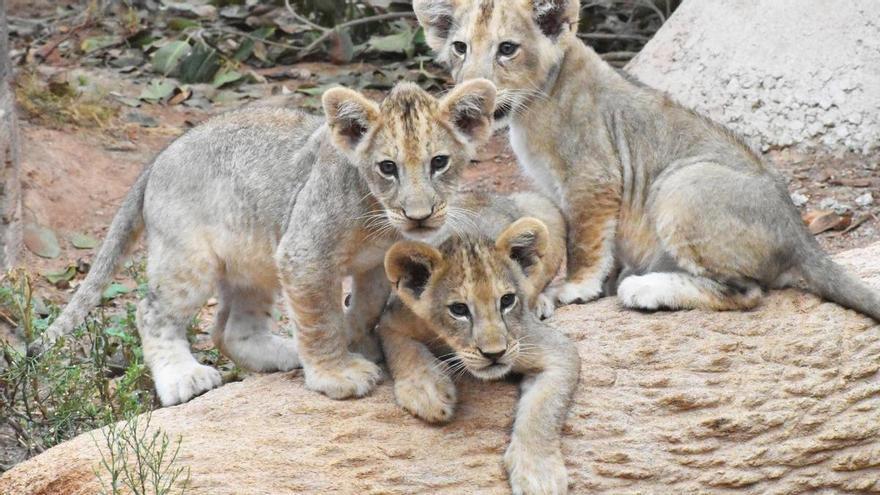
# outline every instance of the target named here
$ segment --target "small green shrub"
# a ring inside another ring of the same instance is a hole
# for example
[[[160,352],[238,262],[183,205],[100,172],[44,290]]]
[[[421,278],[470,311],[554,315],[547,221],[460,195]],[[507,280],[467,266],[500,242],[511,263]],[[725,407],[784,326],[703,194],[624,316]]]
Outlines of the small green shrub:
[[[184,494],[189,482],[190,473],[188,468],[181,467],[176,464],[182,439],[179,437],[173,442],[166,433],[157,428],[150,429],[151,413],[141,416],[134,416],[120,423],[112,423],[103,430],[103,443],[93,436],[93,440],[101,452],[101,463],[94,471],[101,484],[101,495],[119,495],[123,494],[144,495],[159,495]]]
[[[135,327],[135,305],[127,302],[122,313],[110,316],[101,311],[71,335],[60,340],[52,347],[39,355],[27,355],[26,346],[40,337],[57,313],[57,308],[49,308],[47,317],[36,313],[30,276],[24,271],[18,270],[7,275],[0,286],[0,310],[7,319],[19,326],[24,342],[22,347],[0,340],[0,421],[14,431],[16,440],[28,457],[81,433],[152,409],[154,401],[151,382],[143,361],[140,340]]]

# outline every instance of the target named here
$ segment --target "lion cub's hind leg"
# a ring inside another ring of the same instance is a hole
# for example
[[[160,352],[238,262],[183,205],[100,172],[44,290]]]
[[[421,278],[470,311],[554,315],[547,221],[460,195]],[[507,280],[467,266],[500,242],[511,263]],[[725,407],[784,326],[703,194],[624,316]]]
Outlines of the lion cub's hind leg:
[[[682,272],[655,272],[642,275],[631,275],[623,279],[617,289],[617,295],[623,305],[628,308],[652,311],[660,309],[668,310],[702,308],[717,310],[737,310],[753,308],[758,304],[762,295],[762,289],[754,282],[745,282],[734,284],[720,282],[704,277]]]
[[[150,238],[147,271],[149,282],[149,291],[138,307],[138,329],[141,336],[145,360],[151,371],[157,393],[162,404],[166,406],[184,402],[221,384],[221,376],[216,369],[198,363],[191,353],[186,331],[191,319],[204,304],[212,291],[216,272],[213,262],[197,254],[186,255],[179,252],[179,246],[175,243],[164,243]]]
[[[216,345],[231,359],[238,365],[244,368],[259,372],[287,371],[301,366],[294,339],[277,335],[272,333],[272,312],[276,292],[274,287],[248,286],[244,287],[232,285],[228,280],[221,283],[220,298],[220,307],[213,337]]]

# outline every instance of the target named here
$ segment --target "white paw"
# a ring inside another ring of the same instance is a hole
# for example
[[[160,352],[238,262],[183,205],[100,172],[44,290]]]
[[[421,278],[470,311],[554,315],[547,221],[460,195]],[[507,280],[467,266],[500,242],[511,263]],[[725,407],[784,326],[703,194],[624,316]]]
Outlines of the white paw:
[[[535,310],[539,319],[546,319],[552,316],[555,310],[555,303],[551,297],[544,293],[540,293],[537,298],[535,305]]]
[[[267,334],[252,335],[246,339],[226,341],[224,348],[229,357],[238,365],[246,369],[259,372],[288,371],[302,366],[299,357],[294,339],[266,333]]]
[[[601,295],[602,289],[602,281],[591,279],[583,282],[567,282],[553,291],[556,301],[559,306],[573,304],[583,304],[596,299]]]
[[[193,362],[180,365],[172,365],[166,366],[154,372],[153,378],[158,396],[163,406],[168,406],[186,402],[196,396],[221,385],[222,381],[220,373],[214,368],[200,364]]]
[[[430,372],[427,374],[415,377],[409,377],[396,380],[394,385],[395,397],[399,405],[412,414],[417,417],[431,423],[448,422],[454,414],[456,402],[456,389],[454,384],[448,376],[439,372]]]
[[[675,291],[677,287],[673,286],[668,277],[660,273],[653,273],[645,275],[633,275],[625,278],[620,284],[617,290],[618,298],[625,307],[651,311],[657,310],[663,307],[674,307]]]
[[[525,445],[513,440],[504,455],[504,463],[507,470],[513,495],[555,495],[566,494],[568,490],[567,471],[560,451],[548,453],[543,449],[529,449]]]
[[[315,367],[306,365],[304,369],[306,387],[324,394],[333,399],[343,399],[351,397],[361,397],[367,394],[382,380],[382,370],[374,363],[357,354],[350,353],[347,359],[338,364],[338,367]]]

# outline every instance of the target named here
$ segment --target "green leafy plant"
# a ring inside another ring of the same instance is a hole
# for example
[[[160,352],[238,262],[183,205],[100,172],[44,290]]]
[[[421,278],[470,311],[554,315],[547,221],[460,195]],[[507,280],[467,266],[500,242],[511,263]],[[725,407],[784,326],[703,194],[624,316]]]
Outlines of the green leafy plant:
[[[19,345],[0,340],[0,424],[14,432],[15,440],[26,456],[31,456],[87,430],[151,409],[154,399],[135,324],[135,305],[127,302],[122,313],[108,316],[103,312],[45,351],[37,354],[28,353],[26,349],[40,338],[57,312],[57,308],[50,307],[38,313],[30,276],[23,269],[8,273],[0,285],[0,313],[6,322],[17,325],[24,342]]]

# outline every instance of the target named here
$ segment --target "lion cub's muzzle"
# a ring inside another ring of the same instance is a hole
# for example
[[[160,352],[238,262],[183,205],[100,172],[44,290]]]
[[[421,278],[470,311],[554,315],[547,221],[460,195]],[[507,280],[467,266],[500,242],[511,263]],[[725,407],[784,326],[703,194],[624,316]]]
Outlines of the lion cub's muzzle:
[[[445,208],[432,207],[430,210],[418,211],[410,211],[402,210],[395,220],[401,232],[406,236],[413,239],[423,241],[427,241],[440,232],[446,221],[446,213]]]
[[[499,352],[484,352],[477,348],[472,351],[460,352],[459,356],[471,374],[482,380],[491,380],[500,379],[510,372],[512,365],[516,358],[517,350],[515,347],[508,347],[504,350]]]

